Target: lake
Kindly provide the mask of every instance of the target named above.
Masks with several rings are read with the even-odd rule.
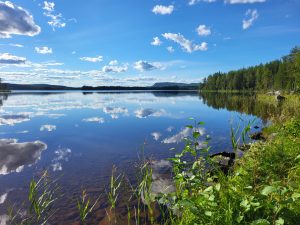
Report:
[[[113,165],[120,171],[124,171],[129,180],[135,180],[135,166],[138,161],[142,151],[148,157],[158,160],[166,159],[175,153],[169,149],[174,147],[179,149],[183,146],[182,139],[190,134],[189,130],[184,126],[195,123],[188,118],[193,117],[197,121],[202,121],[206,124],[200,128],[204,136],[208,135],[212,138],[209,142],[212,153],[223,151],[231,151],[230,132],[231,123],[236,124],[240,117],[246,121],[257,117],[256,124],[261,128],[265,124],[269,115],[268,108],[260,106],[258,111],[254,103],[246,96],[230,98],[230,95],[200,95],[196,92],[162,92],[155,92],[19,92],[1,95],[0,122],[0,225],[5,224],[7,208],[15,202],[20,203],[27,198],[28,186],[31,179],[40,175],[44,170],[48,170],[53,178],[57,178],[65,194],[64,200],[60,202],[60,212],[56,219],[57,224],[70,224],[78,219],[76,212],[76,198],[84,188],[92,195],[103,192],[108,185]],[[104,209],[108,205],[104,201],[97,210],[97,223],[106,215]]]

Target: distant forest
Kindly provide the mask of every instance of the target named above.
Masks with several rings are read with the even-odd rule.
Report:
[[[291,51],[287,56],[282,57],[282,59],[273,61],[265,64],[261,64],[257,66],[253,66],[234,71],[231,71],[227,73],[218,72],[205,78],[201,84],[200,82],[200,90],[213,91],[258,91],[277,90],[296,91],[300,91],[300,47],[294,47]]]

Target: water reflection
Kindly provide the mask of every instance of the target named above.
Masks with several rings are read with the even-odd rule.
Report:
[[[39,141],[31,142],[18,143],[16,139],[0,139],[0,175],[5,175],[14,172],[18,173],[22,171],[26,165],[31,165],[35,163],[40,159],[42,151],[44,151],[48,146],[44,143]]]
[[[67,199],[74,199],[74,195],[78,195],[82,187],[88,190],[93,194],[109,183],[112,165],[116,165],[120,171],[125,171],[129,179],[135,179],[136,172],[135,163],[142,145],[145,144],[145,155],[155,159],[153,163],[154,178],[153,193],[172,188],[172,183],[168,176],[170,169],[170,164],[165,159],[173,156],[174,152],[168,150],[173,147],[179,150],[183,147],[182,139],[192,135],[191,130],[185,127],[191,122],[187,119],[192,116],[198,121],[205,121],[205,129],[198,129],[201,134],[213,137],[209,143],[212,153],[230,150],[230,119],[239,117],[243,113],[260,116],[266,120],[273,109],[277,113],[285,112],[283,107],[281,111],[275,107],[257,103],[254,96],[222,95],[209,94],[205,95],[194,92],[127,92],[117,93],[107,92],[83,94],[79,92],[51,93],[11,93],[2,101],[3,105],[0,109],[0,119],[2,119],[0,148],[0,166],[1,174],[10,174],[5,176],[0,176],[0,198],[6,203],[0,205],[0,216],[6,213],[4,205],[11,200],[23,201],[21,192],[28,189],[24,185],[29,183],[32,176],[47,168],[54,177],[62,176],[61,182]],[[77,217],[63,215],[77,215],[75,199],[72,206],[67,202],[60,202],[62,211],[58,224],[72,224]],[[9,189],[15,190],[16,195],[11,194],[5,195]],[[245,119],[254,119],[252,115],[244,115]],[[104,211],[99,209],[101,215],[105,215]],[[35,143],[31,140],[40,140]],[[17,119],[21,122],[12,121]],[[198,145],[203,147],[202,142]]]
[[[200,93],[200,97],[203,101],[203,103],[215,109],[225,109],[229,111],[235,111],[243,113],[248,114],[254,115],[259,117],[266,121],[270,119],[278,119],[281,117],[287,117],[300,116],[300,104],[290,104],[284,101],[278,102],[274,102],[260,101],[255,94],[242,94],[220,93],[209,93]]]

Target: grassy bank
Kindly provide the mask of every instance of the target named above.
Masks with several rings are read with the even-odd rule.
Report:
[[[265,134],[269,136],[268,142],[253,144],[243,157],[237,161],[230,175],[226,176],[217,172],[212,175],[208,175],[206,182],[202,182],[196,183],[194,187],[185,189],[177,202],[178,206],[182,211],[173,224],[277,224],[298,224],[300,220],[300,119],[293,119],[283,124],[274,125],[266,129]],[[186,179],[188,183],[192,184],[194,174]]]

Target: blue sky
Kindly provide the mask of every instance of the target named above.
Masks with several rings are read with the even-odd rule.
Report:
[[[3,81],[14,83],[37,83],[60,84],[71,86],[94,85],[148,85],[158,82],[168,81],[181,82],[199,82],[204,77],[214,72],[221,71],[227,71],[270,61],[281,57],[289,52],[292,47],[300,44],[300,0],[175,0],[171,1],[149,0],[59,0],[51,1],[29,0],[17,0],[13,1],[0,1],[0,76]]]

